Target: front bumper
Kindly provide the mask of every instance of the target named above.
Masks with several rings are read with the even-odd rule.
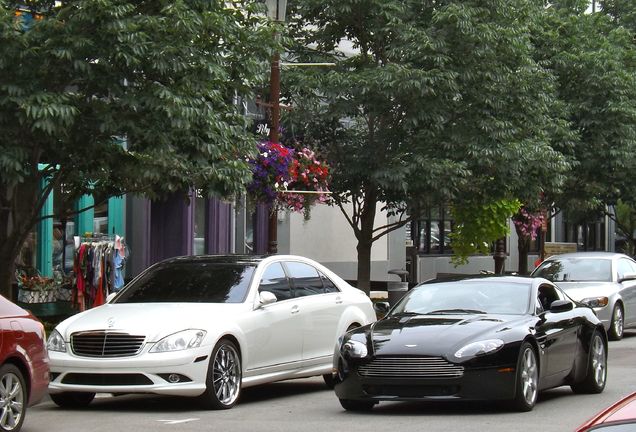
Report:
[[[203,346],[199,348],[165,353],[148,353],[149,347],[137,355],[131,357],[111,358],[98,358],[80,357],[68,352],[64,353],[49,351],[51,378],[48,389],[50,393],[72,392],[119,393],[147,393],[184,396],[198,396],[206,390],[206,379],[212,346]],[[179,382],[171,382],[170,375],[179,377]]]
[[[335,390],[337,397],[341,399],[377,401],[388,401],[465,400],[509,400],[514,398],[515,392],[515,375],[516,365],[466,369],[462,377],[458,378],[412,378],[364,377],[358,374],[355,367],[351,368],[342,381],[336,385]]]

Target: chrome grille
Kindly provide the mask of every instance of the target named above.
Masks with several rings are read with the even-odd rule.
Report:
[[[71,334],[71,349],[75,355],[87,357],[109,357],[107,358],[134,356],[141,350],[145,337],[137,335],[132,335],[124,333],[100,331],[92,331],[90,332],[80,332]]]
[[[370,363],[364,364],[358,367],[358,374],[364,377],[414,378],[459,378],[463,376],[464,368],[463,366],[453,364],[440,357],[379,357],[372,360]]]

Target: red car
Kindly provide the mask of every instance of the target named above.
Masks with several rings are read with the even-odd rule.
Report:
[[[578,428],[576,432],[600,431],[605,432],[632,432],[636,431],[636,391],[615,403],[594,416]]]
[[[41,322],[29,312],[0,296],[0,431],[7,431],[18,432],[23,424],[27,407],[39,402],[46,393],[49,380],[49,361],[47,351],[45,347],[45,331]]]

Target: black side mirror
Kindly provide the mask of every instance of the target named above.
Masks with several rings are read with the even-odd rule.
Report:
[[[390,306],[388,302],[377,302],[375,303],[374,304],[374,310],[378,313],[382,315],[385,315],[390,310]]]
[[[552,302],[550,306],[550,312],[557,313],[564,312],[572,310],[574,306],[572,302],[567,300],[557,300],[553,302]]]

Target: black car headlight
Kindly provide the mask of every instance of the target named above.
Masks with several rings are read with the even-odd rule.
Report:
[[[342,353],[345,358],[365,358],[368,354],[368,350],[366,344],[353,340],[349,340],[343,344],[341,348]]]
[[[497,339],[488,339],[490,340],[485,340],[471,343],[459,349],[455,354],[455,358],[465,358],[479,356],[493,353],[497,351],[502,348],[504,344],[503,340]]]

